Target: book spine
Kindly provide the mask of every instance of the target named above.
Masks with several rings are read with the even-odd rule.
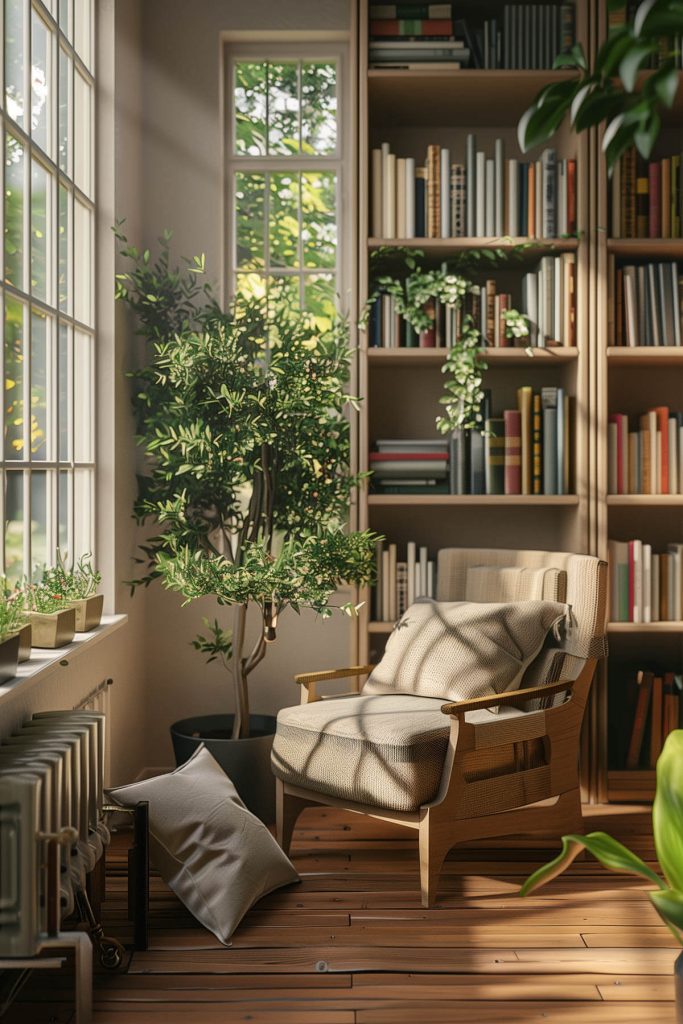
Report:
[[[409,156],[405,161],[405,237],[411,239],[416,236],[415,201],[416,192],[415,169],[415,159]]]
[[[438,238],[440,234],[441,219],[440,210],[440,147],[436,145],[429,145],[427,152],[427,238]]]
[[[476,233],[476,136],[470,133],[467,137],[466,148],[466,231],[468,237],[475,237]]]
[[[382,181],[382,170],[383,158],[381,149],[373,149],[372,154],[372,164],[371,168],[372,182],[371,230],[372,235],[377,238],[382,237],[383,225],[383,204]]]
[[[487,199],[486,192],[486,159],[484,151],[478,151],[476,155],[476,179],[477,183],[476,194],[476,218],[475,235],[478,237],[484,237],[486,233],[486,203]]]
[[[659,162],[649,162],[648,173],[648,193],[649,197],[648,212],[648,237],[655,238],[661,237],[662,230],[661,219],[661,171]]]
[[[505,166],[504,153],[504,142],[500,137],[495,140],[494,161],[495,193],[495,214],[494,231],[495,235],[499,237],[504,234],[504,170]]]
[[[396,237],[401,238],[406,238],[406,208],[405,199],[406,187],[405,158],[397,158],[396,165]]]
[[[391,239],[396,236],[396,158],[395,154],[388,152],[384,156],[382,177],[383,183],[383,237]]]
[[[486,435],[485,439],[486,459],[485,469],[486,487],[486,494],[491,495],[500,495],[505,493],[504,487],[505,445],[504,420],[500,418],[490,418],[485,421]]]
[[[426,184],[427,172],[425,167],[416,168],[415,175],[415,237],[420,238],[426,237]]]
[[[510,495],[521,494],[521,416],[519,410],[506,410],[503,415],[505,435],[504,478],[504,493]]]
[[[442,148],[440,152],[440,237],[445,238],[451,237],[451,230],[450,173],[450,151],[446,148]]]

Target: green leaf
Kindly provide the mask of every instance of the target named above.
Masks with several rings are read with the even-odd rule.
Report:
[[[679,70],[675,67],[670,67],[656,73],[651,80],[651,84],[662,103],[668,108],[672,107],[678,90],[679,80]]]
[[[657,112],[653,111],[648,122],[642,125],[634,132],[634,142],[638,151],[646,161],[651,155],[661,127],[661,118]]]
[[[628,92],[633,92],[636,82],[637,76],[643,64],[650,55],[655,52],[657,48],[654,43],[640,43],[632,46],[622,58],[619,64],[619,76],[625,88]]]
[[[585,836],[569,835],[562,837],[562,851],[555,859],[533,873],[521,888],[520,893],[524,897],[559,875],[571,864],[583,847],[596,858],[603,866],[613,871],[636,874],[641,876],[661,887],[663,884],[657,875],[638,857],[616,840],[602,832],[595,832]]]
[[[638,37],[642,35],[645,21],[655,5],[661,0],[644,0],[637,7],[633,21],[633,32],[634,36]]]
[[[683,929],[683,894],[675,890],[669,889],[664,889],[649,893],[650,898],[656,910],[671,929],[678,941],[682,941],[679,929]]]
[[[653,809],[653,831],[658,860],[671,887],[679,891],[683,891],[683,730],[675,730],[669,734],[657,763],[657,782],[656,793]]]
[[[572,67],[584,71],[588,69],[587,61],[582,46],[578,43],[574,43],[569,50],[558,55],[553,64],[553,69],[559,69]]]
[[[576,87],[572,82],[558,83],[569,88],[553,97],[553,102],[547,102],[547,95],[541,105],[534,105],[525,112],[520,119],[517,131],[520,148],[525,152],[548,141],[557,130],[570,108]]]

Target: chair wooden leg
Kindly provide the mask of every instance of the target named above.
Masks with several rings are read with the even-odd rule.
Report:
[[[307,806],[311,806],[313,802],[304,800],[298,797],[287,794],[285,790],[285,785],[280,779],[276,779],[276,835],[277,841],[285,853],[289,854],[292,836],[295,824],[300,814]]]
[[[421,894],[422,906],[427,909],[431,908],[435,903],[441,870],[447,853],[453,844],[442,839],[436,840],[434,823],[430,823],[429,814],[419,825],[419,851]]]

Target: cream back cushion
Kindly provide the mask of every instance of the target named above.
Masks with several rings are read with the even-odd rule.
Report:
[[[565,603],[566,598],[567,576],[564,570],[548,567],[531,568],[514,566],[499,567],[482,565],[468,568],[465,587],[465,600],[475,602],[506,602],[530,600],[545,600]]]
[[[265,825],[246,808],[231,781],[202,743],[188,761],[174,772],[108,791],[115,801],[127,808],[142,800],[149,801],[150,860],[166,882],[193,915],[222,942],[227,943],[243,916],[258,899],[275,889],[299,880],[298,874]]]
[[[456,701],[503,692],[518,688],[526,667],[539,652],[549,631],[559,626],[566,617],[567,606],[559,602],[529,601],[501,603],[443,602],[427,600],[412,604],[399,621],[388,639],[384,656],[368,678],[362,693],[401,692]]]

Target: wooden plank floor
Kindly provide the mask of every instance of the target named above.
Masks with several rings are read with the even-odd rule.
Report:
[[[521,880],[558,845],[553,839],[490,841],[453,852],[446,863],[437,908],[425,912],[419,903],[416,844],[407,830],[332,810],[315,809],[302,814],[291,854],[303,882],[265,898],[246,916],[227,949],[197,925],[157,877],[153,878],[151,950],[129,955],[124,974],[97,973],[95,992],[95,1024],[226,1024],[385,1024],[454,1022],[623,1024],[674,1021],[672,966],[678,951],[637,880],[604,872],[591,860],[577,862],[566,876],[524,901],[517,894]],[[36,973],[7,1018],[8,1024],[65,1024],[72,1020],[70,977],[66,971]],[[648,810],[614,807],[587,809],[586,831],[602,827],[622,839],[648,861],[653,861]],[[125,866],[127,836],[117,835],[109,858],[108,897],[104,914],[106,930],[128,942]]]

